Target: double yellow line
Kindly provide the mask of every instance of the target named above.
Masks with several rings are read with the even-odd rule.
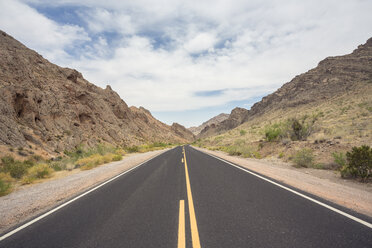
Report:
[[[192,242],[193,248],[201,248],[200,243],[199,235],[198,231],[196,218],[195,213],[190,184],[188,171],[185,150],[183,146],[183,153],[184,157],[183,160],[184,162],[187,192],[188,202],[190,220],[191,232]],[[185,233],[185,213],[184,200],[180,200],[179,218],[178,241],[178,248],[185,248],[186,244]]]

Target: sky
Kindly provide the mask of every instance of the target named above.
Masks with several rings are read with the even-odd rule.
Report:
[[[335,56],[349,53],[372,36],[372,0],[366,0],[155,0],[124,0],[78,0],[0,0],[0,29],[6,32],[57,65],[78,69],[89,82],[104,88],[109,84],[129,106],[142,106],[151,111],[156,118],[168,124],[177,122],[187,127],[198,125],[221,112],[228,113],[235,107],[249,108],[263,97],[273,92],[295,76],[315,67],[319,61],[329,56]]]

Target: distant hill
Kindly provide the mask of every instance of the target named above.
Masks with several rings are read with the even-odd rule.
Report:
[[[92,84],[83,78],[82,74],[75,70],[54,65],[4,32],[0,32],[0,144],[15,147],[21,147],[30,146],[37,147],[50,153],[63,151],[67,149],[71,149],[80,144],[92,146],[100,142],[105,142],[118,145],[128,146],[151,142],[170,142],[174,143],[191,141],[194,135],[185,129],[181,132],[155,119],[148,110],[143,108],[129,107],[109,85],[103,89]]]
[[[214,125],[218,124],[223,121],[227,119],[229,116],[229,114],[223,113],[220,114],[212,118],[207,121],[196,127],[192,127],[188,128],[194,135],[198,135],[206,126],[214,124]]]
[[[232,129],[240,125],[246,121],[248,116],[248,110],[243,108],[238,108],[238,107],[233,109],[228,117],[224,120],[219,123],[213,123],[204,127],[197,136],[197,138],[202,138],[210,136],[224,132]]]

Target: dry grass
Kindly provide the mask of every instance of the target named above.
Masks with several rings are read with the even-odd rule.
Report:
[[[76,165],[78,168],[79,166],[81,170],[88,170],[96,167],[100,165],[108,163],[114,161],[119,161],[122,159],[122,155],[121,154],[117,154],[109,153],[104,155],[96,154],[92,155],[88,157],[80,159],[76,161]]]
[[[51,177],[53,172],[53,169],[50,168],[48,164],[42,163],[40,164],[38,164],[28,169],[27,174],[22,178],[22,182],[25,184],[28,184],[33,182],[38,179],[42,179]]]
[[[13,186],[12,184],[14,180],[8,173],[2,173],[1,171],[0,176],[0,196],[3,196],[9,194],[12,190]]]

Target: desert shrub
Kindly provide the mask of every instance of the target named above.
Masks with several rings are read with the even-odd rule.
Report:
[[[28,163],[22,163],[24,162],[14,160],[12,157],[3,157],[2,160],[1,172],[9,173],[13,178],[17,178],[18,179],[22,177],[27,171],[28,168],[30,167]]]
[[[335,152],[333,154],[332,152],[333,159],[334,157],[334,163],[338,165],[341,168],[345,166],[346,164],[346,158],[344,153],[340,152],[339,153]]]
[[[305,121],[309,118],[305,115],[306,116],[303,116],[301,120],[299,120],[295,118],[288,120],[291,128],[288,132],[291,139],[292,140],[306,140],[306,139],[311,133],[312,127],[318,117],[314,116],[312,120]]]
[[[41,161],[44,159],[39,155],[32,155],[30,159],[31,160],[37,162]]]
[[[119,161],[123,159],[121,158],[123,158],[121,154],[115,154],[112,159],[112,161]]]
[[[51,168],[55,171],[60,171],[65,169],[65,168],[64,164],[63,164],[59,162],[53,162],[51,163],[50,164],[50,168]]]
[[[248,132],[245,130],[240,130],[240,135],[243,136]]]
[[[230,146],[226,148],[226,152],[230,155],[233,156],[238,156],[242,155],[242,153],[238,148],[238,146]]]
[[[347,160],[347,165],[343,166],[341,170],[341,176],[344,177],[352,176],[353,177],[359,177],[363,179],[364,180],[368,178],[372,175],[372,149],[368,146],[364,145],[360,147],[353,147],[351,152],[347,152],[346,154]]]
[[[26,174],[23,179],[23,183],[32,183],[34,180],[39,179],[50,177],[53,171],[49,166],[48,164],[42,163],[40,164],[38,164],[28,169]]]
[[[314,158],[313,151],[310,149],[306,149],[306,148],[297,152],[294,157],[293,160],[294,161],[296,166],[299,167],[311,167],[313,166]]]
[[[80,159],[76,161],[76,166],[81,168],[83,170],[88,170],[98,166],[99,165],[104,164],[104,160],[103,156],[98,154],[95,154],[88,157]]]
[[[266,127],[265,132],[265,139],[270,142],[278,140],[282,134],[282,131],[280,127],[280,124],[274,124],[274,125]]]
[[[124,156],[125,154],[125,153],[124,149],[120,148],[118,148],[115,150],[115,154],[118,155]]]
[[[284,157],[284,153],[282,152],[280,152],[278,156],[279,158],[283,158]]]
[[[227,152],[229,155],[234,156],[241,156],[247,158],[261,158],[261,154],[257,151],[251,146],[244,144],[240,144],[242,145],[233,145],[226,147],[221,147],[218,149]]]
[[[13,181],[10,175],[2,172],[0,174],[0,196],[3,196],[10,193],[12,189],[12,181]]]
[[[284,139],[289,138],[294,141],[297,140],[305,140],[311,133],[315,122],[319,117],[318,113],[317,115],[313,115],[309,119],[309,115],[305,115],[299,119],[295,118],[288,119],[288,120],[270,125],[265,127],[265,139],[270,142]]]
[[[139,152],[139,147],[137,146],[129,146],[131,147],[127,147],[126,150],[128,153],[132,153]]]

